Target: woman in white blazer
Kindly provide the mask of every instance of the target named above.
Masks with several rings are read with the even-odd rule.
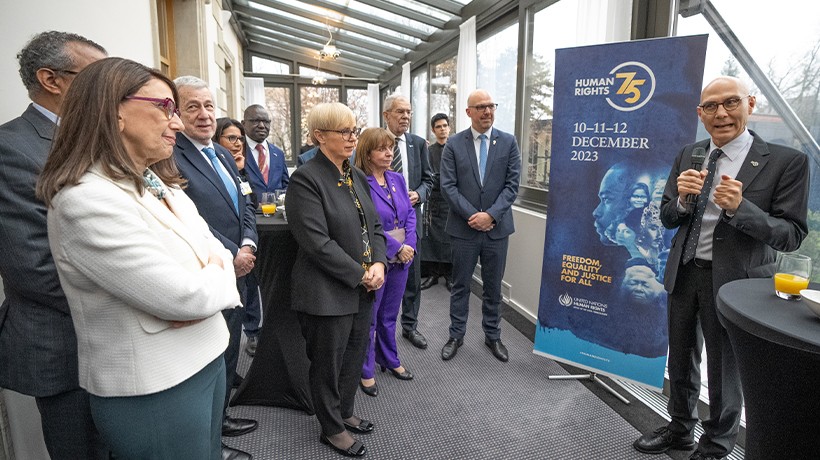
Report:
[[[80,386],[88,391],[95,424],[117,458],[221,459],[222,407],[226,388],[223,354],[230,336],[220,311],[240,304],[230,253],[214,238],[189,197],[179,188],[182,182],[171,158],[176,133],[183,128],[174,101],[178,98],[173,83],[160,73],[127,59],[108,58],[90,65],[76,77],[62,104],[63,114],[52,149],[38,183],[38,195],[48,206],[48,227],[50,246],[77,333]]]

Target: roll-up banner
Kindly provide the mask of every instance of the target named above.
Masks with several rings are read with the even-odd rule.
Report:
[[[702,86],[707,35],[634,41],[556,50],[550,177],[542,277],[534,352],[594,372],[638,383],[658,390],[662,388],[668,343],[667,318],[667,295],[663,286],[663,274],[673,231],[663,229],[658,211],[673,160],[683,146],[694,141],[698,120],[696,111]]]

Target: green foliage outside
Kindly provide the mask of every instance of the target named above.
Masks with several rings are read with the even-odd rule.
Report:
[[[809,233],[803,242],[800,249],[796,252],[809,256],[813,262],[811,282],[820,282],[820,265],[817,264],[820,262],[820,211],[813,211],[809,210],[808,215],[808,219]]]

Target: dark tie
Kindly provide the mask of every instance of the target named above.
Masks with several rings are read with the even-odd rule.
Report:
[[[237,189],[235,182],[226,174],[217,158],[215,151],[212,147],[204,147],[202,150],[210,160],[213,167],[223,182],[224,185],[232,200],[237,213],[239,214]]]
[[[485,134],[481,134],[479,137],[481,141],[480,143],[479,156],[479,162],[480,178],[482,185],[483,185],[487,159],[488,153],[487,137]]]
[[[391,163],[391,168],[394,172],[401,173],[402,171],[402,160],[401,151],[399,145],[399,143],[402,139],[398,137],[395,138],[394,153],[394,157]]]
[[[707,168],[707,172],[701,192],[698,198],[690,225],[689,231],[683,253],[682,264],[686,264],[695,258],[696,251],[701,230],[701,225],[704,212],[709,199],[711,188],[715,173],[717,159],[723,153],[721,149],[716,149],[711,152]]]

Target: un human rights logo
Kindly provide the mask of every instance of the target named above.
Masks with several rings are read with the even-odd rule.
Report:
[[[654,74],[648,66],[640,62],[634,61],[629,61],[618,65],[610,71],[610,75],[614,75],[615,83],[606,99],[610,106],[617,110],[627,112],[636,110],[644,106],[651,98],[654,92],[656,83]]]
[[[567,307],[571,306],[573,302],[573,298],[567,293],[563,293],[565,294],[559,296],[559,303],[564,306]]]

